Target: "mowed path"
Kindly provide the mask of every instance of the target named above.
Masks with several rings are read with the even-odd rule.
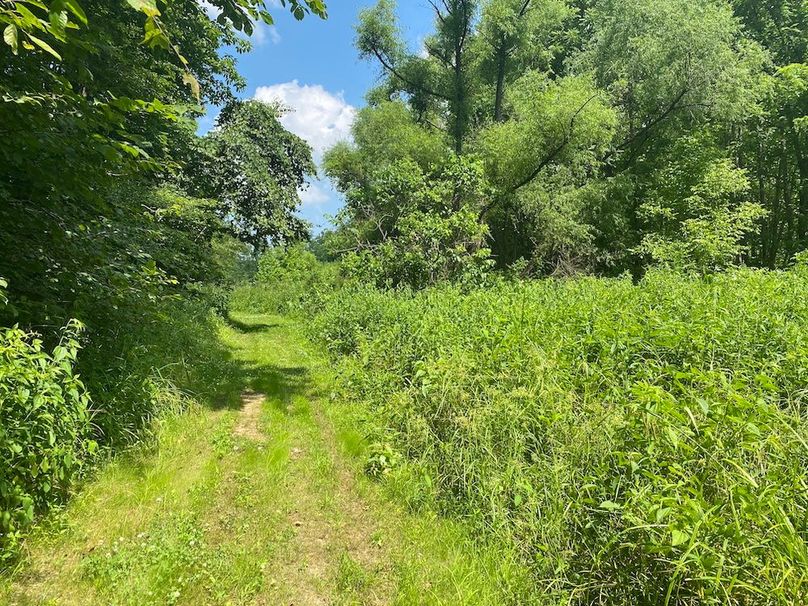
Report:
[[[16,571],[0,579],[0,605],[249,605],[500,604],[499,591],[508,589],[509,575],[458,527],[429,514],[409,514],[379,486],[361,476],[361,459],[352,457],[359,434],[342,419],[339,403],[331,400],[333,382],[326,364],[299,333],[295,323],[278,317],[240,317],[222,335],[247,371],[241,405],[219,410],[197,409],[163,423],[156,446],[120,457],[75,499],[69,508],[27,543],[25,557]]]

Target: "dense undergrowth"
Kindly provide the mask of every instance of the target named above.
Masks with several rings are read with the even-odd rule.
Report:
[[[808,320],[808,272],[804,266],[783,273],[739,269],[703,278],[654,271],[637,284],[628,279],[582,279],[510,283],[466,293],[447,286],[415,294],[346,287],[308,307],[310,331],[341,359],[346,394],[367,410],[368,472],[386,477],[414,507],[429,507],[465,519],[489,536],[517,547],[536,575],[535,601],[578,604],[799,604],[808,601]]]
[[[228,303],[230,311],[266,314],[291,313],[298,312],[305,308],[317,308],[334,289],[341,280],[338,264],[321,263],[303,243],[291,247],[271,249],[261,256],[258,265],[258,269],[253,282],[246,282],[235,288],[230,295]]]
[[[78,340],[81,327],[74,322],[64,330],[61,341],[51,354],[43,349],[42,342],[17,328],[0,330],[0,452],[0,527],[0,565],[4,564],[17,547],[24,530],[33,524],[35,512],[41,511],[53,502],[62,500],[69,491],[73,479],[79,473],[86,458],[96,450],[97,444],[91,438],[89,397],[83,384],[73,371],[79,349]]]
[[[44,513],[65,503],[84,479],[119,450],[152,440],[155,420],[183,411],[193,405],[223,406],[238,392],[241,369],[232,359],[231,353],[218,339],[218,328],[222,320],[212,313],[209,300],[171,297],[134,306],[133,301],[108,318],[98,313],[90,314],[96,324],[90,328],[77,321],[68,322],[56,341],[18,327],[0,328],[0,521],[0,569],[16,561],[21,541]],[[0,289],[0,305],[6,303]]]

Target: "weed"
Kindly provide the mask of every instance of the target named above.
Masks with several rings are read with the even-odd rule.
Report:
[[[411,507],[464,518],[491,540],[514,546],[533,571],[535,585],[549,603],[704,605],[798,604],[808,601],[808,486],[804,470],[808,464],[808,389],[808,281],[800,267],[790,272],[739,270],[700,279],[657,270],[641,281],[592,279],[512,283],[465,293],[445,286],[414,295],[360,288],[337,290],[308,323],[312,334],[340,359],[342,393],[359,409],[369,444],[367,472],[396,487]]]

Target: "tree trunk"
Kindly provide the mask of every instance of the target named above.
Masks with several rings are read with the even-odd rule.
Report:
[[[503,45],[498,49],[497,56],[497,75],[495,101],[494,118],[496,122],[503,122],[503,109],[504,93],[505,75],[507,60],[507,52]]]

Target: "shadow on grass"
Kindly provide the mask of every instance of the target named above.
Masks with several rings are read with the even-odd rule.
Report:
[[[308,368],[297,366],[288,367],[272,363],[266,363],[261,360],[247,360],[239,359],[232,347],[228,346],[228,358],[234,369],[226,383],[222,384],[219,397],[212,404],[213,409],[240,409],[242,405],[242,395],[245,389],[264,394],[271,405],[285,414],[295,414],[300,408],[291,405],[297,398],[309,392],[311,384]],[[245,322],[228,316],[227,321],[230,327],[242,334],[248,335],[267,334],[281,325],[259,320]]]
[[[264,322],[248,323],[242,322],[229,315],[226,319],[227,323],[234,329],[246,334],[263,333],[279,326],[278,324],[273,324]]]
[[[264,394],[267,398],[267,402],[284,414],[292,414],[295,409],[291,406],[297,397],[307,393],[310,385],[308,369],[300,367],[287,367],[271,364],[256,365],[245,367],[248,375],[247,386],[253,391]]]

